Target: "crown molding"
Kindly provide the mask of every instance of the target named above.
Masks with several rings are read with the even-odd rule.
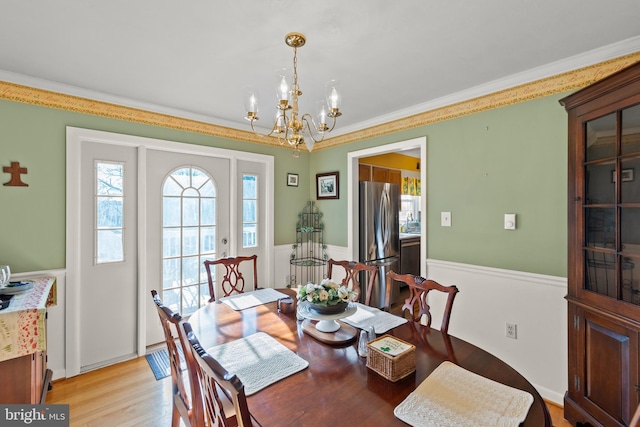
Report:
[[[381,136],[481,112],[506,106],[521,103],[539,98],[583,88],[620,70],[640,61],[640,50],[627,55],[527,83],[521,84],[491,93],[473,98],[436,107],[422,112],[346,134],[336,136],[324,141],[319,149],[323,149]]]
[[[606,48],[607,54],[635,51],[618,57],[556,74],[550,74],[569,67],[587,63],[603,56],[605,51],[594,51],[515,75],[426,103],[416,107],[399,111],[392,116],[385,116],[388,120],[349,131],[343,128],[341,134],[326,139],[313,148],[319,150],[398,132],[480,112],[515,104],[551,95],[583,88],[640,60],[640,36]],[[62,93],[71,89],[63,85],[11,73],[2,72],[0,79],[19,81],[23,84],[0,80],[0,99],[91,115],[167,128],[223,138],[290,149],[279,145],[276,138],[259,136],[252,132],[239,130],[217,124],[208,123],[212,118],[191,114],[192,118],[185,118],[185,112],[130,101],[125,99],[74,88],[81,96]],[[42,89],[48,85],[56,90]]]

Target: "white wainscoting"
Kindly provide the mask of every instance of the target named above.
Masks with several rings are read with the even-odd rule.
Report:
[[[567,286],[566,278],[427,259],[427,277],[445,285],[456,285],[460,291],[455,300],[449,331],[453,335],[484,349],[503,360],[529,380],[544,398],[559,405],[563,405],[563,397],[567,387],[567,306],[565,298]],[[289,257],[292,245],[282,245],[275,248],[275,288],[284,285],[289,274]],[[349,253],[346,247],[329,246],[326,253],[335,259],[348,259]],[[434,316],[439,320],[445,299],[435,297],[431,301]],[[517,339],[506,338],[505,333],[506,322],[517,324]]]
[[[567,362],[567,304],[565,298],[568,283],[566,278],[427,259],[427,277],[444,285],[456,285],[459,289],[452,312],[449,333],[486,350],[503,360],[529,380],[544,398],[562,406],[567,384],[568,367]],[[505,337],[505,326],[507,322],[517,324],[517,340]],[[434,303],[433,310],[438,319],[443,305]]]
[[[53,371],[53,379],[65,378],[65,306],[66,274],[65,270],[60,269],[31,272],[17,273],[11,275],[11,279],[22,280],[41,277],[56,277],[56,298],[57,304],[47,308],[47,368]]]

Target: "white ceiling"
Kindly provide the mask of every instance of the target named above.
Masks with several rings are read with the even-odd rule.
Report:
[[[344,102],[335,135],[345,133],[640,50],[640,0],[401,0],[333,0],[315,1],[271,0],[219,1],[123,0],[0,0],[0,80],[161,112],[248,131],[242,96],[246,84],[260,87],[262,123],[266,125],[275,110],[275,69],[292,66],[293,50],[284,44],[285,33],[296,31],[307,35],[307,44],[298,51],[299,82],[302,90],[301,111],[314,113],[316,101],[324,96],[324,82],[330,79],[341,79]]]

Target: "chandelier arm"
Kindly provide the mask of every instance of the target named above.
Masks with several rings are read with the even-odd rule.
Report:
[[[276,132],[277,124],[277,120],[274,124],[272,128],[268,133],[264,133],[258,132],[254,126],[254,121],[258,120],[256,119],[258,118],[251,118],[250,123],[251,128],[253,132],[257,135],[261,137],[266,137],[270,136],[278,132]]]
[[[308,134],[314,142],[314,143],[318,143],[323,141],[325,136],[325,131],[319,130],[313,119],[311,115],[307,113],[302,116],[301,120],[304,124],[307,130]],[[315,138],[312,130],[312,126],[314,131],[322,136],[318,139]]]
[[[329,133],[334,129],[337,122],[337,116],[333,116],[333,119],[332,126],[328,129],[323,132],[328,133]]]

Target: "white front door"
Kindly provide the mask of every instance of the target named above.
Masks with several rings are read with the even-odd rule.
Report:
[[[147,150],[147,174],[146,182],[147,194],[146,234],[147,262],[147,291],[154,289],[158,291],[164,304],[174,311],[187,316],[209,301],[208,279],[202,263],[206,259],[215,259],[229,254],[230,228],[230,159],[209,157],[155,150]],[[147,314],[147,346],[164,340],[155,309],[149,298]]]

